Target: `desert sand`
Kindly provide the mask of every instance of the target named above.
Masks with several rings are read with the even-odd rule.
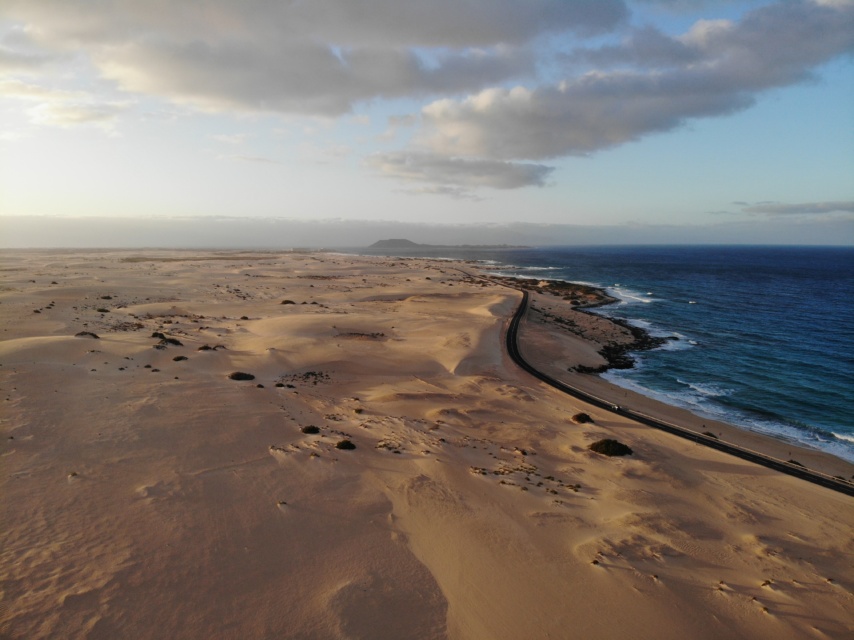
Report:
[[[302,253],[145,251],[4,252],[0,269],[0,368],[2,460],[0,579],[0,635],[4,638],[425,638],[485,639],[552,638],[850,638],[854,632],[854,499],[636,424],[561,394],[517,368],[504,351],[503,333],[521,293],[465,275],[476,267],[448,262]],[[605,394],[625,394],[593,376],[566,372],[574,363],[596,364],[595,344],[566,332],[536,309],[522,325],[521,342],[527,359]],[[625,395],[619,403],[662,412],[730,439],[850,479],[854,468],[843,461]],[[634,455],[613,459],[588,450],[589,444],[605,436],[627,443]],[[571,315],[556,298],[541,295],[534,307]],[[588,412],[593,422],[577,425],[572,415]],[[235,371],[253,375],[251,380],[230,379]]]

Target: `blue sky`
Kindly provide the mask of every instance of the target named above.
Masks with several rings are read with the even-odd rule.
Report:
[[[425,4],[404,0],[316,0],[310,3],[210,0],[206,2],[101,0],[96,11],[84,0],[5,1],[0,6],[0,223],[24,216],[138,218],[199,217],[275,218],[297,221],[392,221],[421,225],[534,224],[615,228],[624,233],[638,226],[680,228],[695,242],[698,230],[751,229],[746,241],[797,242],[807,227],[814,238],[854,245],[854,3],[850,0],[732,1],[650,0],[439,0]]]

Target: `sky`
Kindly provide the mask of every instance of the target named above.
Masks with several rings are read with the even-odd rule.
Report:
[[[224,243],[273,246],[282,233],[293,243],[351,246],[381,233],[413,234],[416,241],[576,243],[679,242],[854,244],[854,0],[244,0],[0,0],[0,246],[32,246]]]

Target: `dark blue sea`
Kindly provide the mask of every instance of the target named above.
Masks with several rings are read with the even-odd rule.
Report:
[[[679,338],[656,350],[635,354],[637,365],[632,369],[606,372],[603,377],[617,384],[706,416],[784,439],[800,442],[854,462],[854,248],[709,246],[649,247],[576,247],[494,250],[424,250],[423,256],[477,260],[496,274],[587,283],[604,288],[620,301],[597,312],[624,319],[657,336]]]

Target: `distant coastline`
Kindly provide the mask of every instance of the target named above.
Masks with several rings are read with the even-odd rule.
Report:
[[[477,250],[514,249],[530,249],[530,246],[501,244],[497,245],[474,245],[470,244],[452,245],[444,245],[424,244],[416,243],[407,239],[384,239],[376,242],[369,246],[368,249],[409,250],[452,249]]]

